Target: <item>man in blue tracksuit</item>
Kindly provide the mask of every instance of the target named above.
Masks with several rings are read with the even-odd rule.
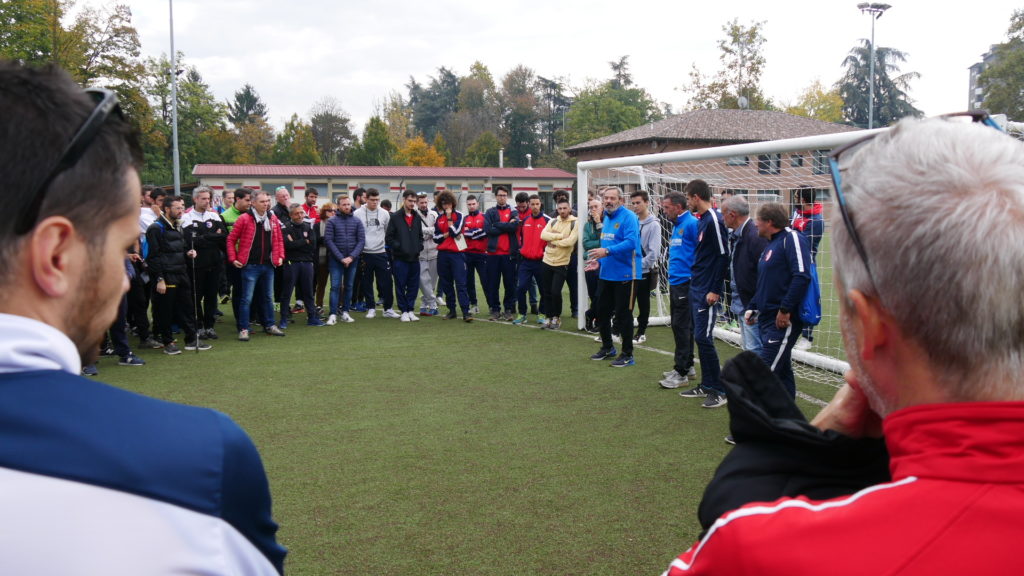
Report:
[[[688,183],[684,188],[691,210],[698,215],[698,239],[693,261],[690,293],[691,307],[693,314],[694,333],[701,365],[701,384],[679,394],[685,397],[705,397],[703,407],[716,408],[726,404],[725,391],[719,381],[720,366],[717,351],[714,344],[713,331],[717,316],[715,306],[720,300],[724,290],[724,279],[729,267],[727,231],[721,214],[713,208],[710,188],[705,181],[697,179]]]
[[[680,192],[670,192],[664,197],[662,205],[663,212],[674,225],[669,242],[668,259],[668,277],[670,301],[670,319],[675,345],[673,370],[665,373],[665,378],[659,383],[663,388],[670,389],[678,388],[686,381],[693,368],[693,319],[690,301],[691,270],[698,237],[699,222],[687,208],[686,196]]]
[[[782,382],[791,396],[795,396],[795,382],[791,362],[791,352],[803,326],[800,317],[800,308],[810,282],[809,268],[811,257],[808,238],[787,226],[788,220],[785,207],[777,203],[770,203],[759,207],[756,222],[760,236],[770,239],[758,263],[757,287],[751,302],[748,306],[749,314],[745,313],[747,323],[756,322],[759,328],[761,343],[760,356]]]
[[[633,357],[633,320],[631,307],[634,296],[635,282],[642,274],[642,251],[640,241],[639,222],[636,214],[622,206],[622,192],[619,188],[612,187],[602,190],[601,195],[605,210],[602,226],[601,247],[588,251],[588,258],[600,263],[600,299],[597,307],[602,345],[601,349],[590,359],[601,360],[615,357],[616,353],[612,340],[612,318],[613,314],[622,339],[622,352],[610,365],[614,367],[625,367],[635,364]]]

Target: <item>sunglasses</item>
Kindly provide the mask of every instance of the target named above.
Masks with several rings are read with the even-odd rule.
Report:
[[[115,93],[104,88],[89,88],[84,91],[96,103],[93,110],[69,142],[57,162],[34,192],[31,200],[22,210],[16,221],[15,230],[16,235],[23,235],[34,227],[38,219],[43,202],[50,186],[57,176],[74,166],[78,162],[95,139],[104,124],[112,113],[116,113],[120,118],[124,118]]]
[[[844,225],[864,266],[875,293],[879,292],[869,262],[868,256],[862,240],[855,227],[853,218],[849,211],[846,198],[842,186],[842,176],[846,169],[841,161],[842,157],[850,158],[864,145],[886,131],[874,133],[833,150],[829,156],[829,165],[837,202]],[[953,121],[960,119],[968,120],[972,123],[980,123],[993,128],[1002,132],[1004,130],[984,111],[970,111],[938,116],[943,119]]]

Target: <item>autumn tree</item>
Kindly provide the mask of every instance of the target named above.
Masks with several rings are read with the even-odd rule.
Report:
[[[984,105],[990,112],[1005,114],[1014,121],[1024,119],[1024,10],[1018,9],[1013,12],[1008,30],[1008,41],[995,46],[992,64],[981,73],[978,79],[978,87],[985,93]]]
[[[398,147],[404,146],[405,142],[414,135],[415,129],[413,125],[413,108],[409,103],[399,92],[392,90],[384,100],[375,105],[374,115],[380,117],[385,123],[389,139]]]
[[[826,122],[839,123],[843,121],[843,100],[836,89],[827,90],[818,78],[801,93],[796,104],[786,107],[785,112],[790,114],[812,118]]]
[[[404,146],[396,152],[394,159],[396,165],[411,166],[431,166],[438,167],[445,166],[445,158],[434,146],[427,144],[421,135],[408,140]]]
[[[460,166],[471,167],[497,167],[499,163],[499,152],[502,147],[501,142],[494,133],[490,131],[486,131],[477,138],[466,150],[460,161]]]
[[[766,62],[763,52],[766,39],[763,35],[764,22],[752,22],[749,27],[739,24],[738,19],[733,19],[721,28],[726,37],[718,41],[719,57],[722,67],[712,76],[705,75],[695,64],[691,67],[689,83],[682,90],[690,95],[688,104],[691,109],[710,108],[728,108],[773,109],[773,104],[764,94],[760,85],[761,77]]]

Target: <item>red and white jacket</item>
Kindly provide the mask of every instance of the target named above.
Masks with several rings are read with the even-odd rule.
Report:
[[[872,486],[849,496],[823,501],[787,498],[771,503],[753,503],[721,516],[700,540],[672,563],[663,576],[722,574],[863,576],[867,575],[931,576],[956,574],[1013,575],[1024,573],[1024,563],[1017,548],[1024,536],[1024,402],[923,404],[896,412],[883,421],[893,482]]]
[[[539,216],[534,216],[529,212],[526,217],[521,219],[518,234],[519,252],[523,259],[530,260],[542,260],[547,246],[547,242],[541,238],[541,234],[551,217],[542,212]]]

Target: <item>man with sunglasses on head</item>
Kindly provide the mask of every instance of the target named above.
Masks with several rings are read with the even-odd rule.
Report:
[[[3,570],[6,574],[274,574],[282,572],[285,550],[276,543],[267,480],[258,453],[248,436],[230,418],[216,411],[159,401],[83,378],[78,373],[82,364],[94,361],[103,332],[115,318],[120,300],[128,286],[123,258],[139,239],[139,175],[141,153],[111,91],[82,91],[67,74],[55,68],[30,69],[0,61],[0,165],[9,209],[0,214],[0,291],[0,479],[0,501],[9,529],[0,540]]]
[[[977,116],[983,123],[961,123],[955,119],[903,120],[892,128],[833,152],[830,160],[836,201],[831,235],[835,285],[849,370],[833,401],[808,423],[761,360],[745,351],[727,364],[722,377],[730,392],[747,390],[746,398],[767,397],[771,401],[759,404],[760,416],[737,428],[736,402],[729,401],[736,446],[716,473],[700,507],[704,537],[670,565],[667,575],[708,574],[952,575],[957,574],[1011,575],[1020,573],[1019,543],[1024,535],[1024,381],[1024,309],[1015,298],[1024,269],[1024,144],[989,126],[986,116]]]

